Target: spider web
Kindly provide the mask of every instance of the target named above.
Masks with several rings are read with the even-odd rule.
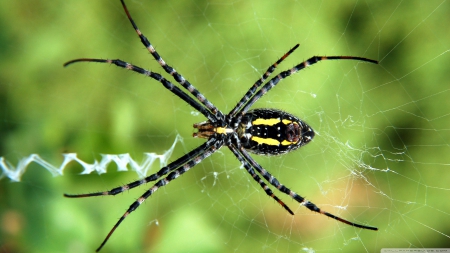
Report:
[[[249,176],[230,152],[224,148],[152,196],[118,228],[101,252],[251,252],[378,252],[383,248],[427,248],[450,247],[450,231],[446,221],[449,217],[450,146],[448,70],[450,36],[447,31],[449,5],[448,1],[351,1],[327,2],[281,1],[268,3],[257,1],[148,1],[128,0],[127,4],[138,26],[149,38],[164,59],[186,77],[211,101],[226,114],[267,67],[298,42],[301,46],[278,67],[278,71],[285,70],[313,55],[354,55],[380,60],[380,65],[343,61],[321,62],[285,80],[255,104],[254,108],[275,108],[285,110],[305,120],[317,133],[314,141],[297,151],[278,157],[253,157],[284,184],[325,210],[351,221],[378,227],[378,232],[360,230],[311,212],[281,193],[276,193],[296,214],[291,216],[269,197]],[[89,165],[102,160],[102,154],[128,154],[133,161],[145,161],[146,152],[160,155],[168,163],[201,144],[204,140],[190,138],[193,124],[205,118],[151,79],[113,67],[99,64],[78,64],[65,69],[60,65],[68,60],[80,57],[119,58],[157,72],[163,72],[140,43],[124,14],[119,1],[36,1],[32,6],[26,1],[0,3],[2,69],[0,91],[0,155],[5,168],[18,167],[19,161],[37,153],[43,163],[30,163],[17,183],[0,179],[0,249],[4,252],[93,252],[128,206],[149,187],[144,186],[116,196],[66,200],[61,194],[103,191],[138,179],[135,172],[116,171],[120,166],[110,163],[106,168],[108,173],[80,175],[86,168],[73,161],[64,169],[64,176],[54,177],[40,165],[45,164],[58,168],[65,161],[62,154],[76,153],[79,160]],[[147,174],[157,171],[161,163],[152,163]]]

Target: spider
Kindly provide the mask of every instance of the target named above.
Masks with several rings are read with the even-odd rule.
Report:
[[[140,180],[102,192],[79,194],[63,194],[69,198],[76,198],[109,195],[115,195],[152,181],[159,180],[135,201],[130,206],[113,227],[96,251],[98,252],[105,244],[116,229],[129,214],[137,209],[143,202],[160,188],[166,185],[186,172],[217,151],[223,146],[227,146],[254,180],[261,186],[265,193],[279,203],[289,214],[294,215],[292,210],[274,194],[267,184],[261,179],[259,174],[271,185],[292,198],[310,210],[324,215],[351,226],[375,231],[379,228],[354,223],[322,210],[318,207],[282,184],[251,157],[250,153],[261,155],[281,155],[295,150],[311,141],[315,135],[313,129],[301,119],[289,113],[276,109],[256,109],[250,110],[251,106],[282,80],[306,67],[325,60],[354,60],[378,64],[376,60],[359,57],[347,56],[314,56],[290,69],[281,72],[264,84],[266,80],[283,60],[299,47],[298,43],[267,69],[265,73],[255,82],[232,110],[226,116],[219,110],[185,78],[163,60],[149,41],[138,28],[131,16],[123,0],[120,1],[130,22],[143,44],[163,69],[178,83],[194,97],[192,97],[159,74],[153,72],[120,60],[85,58],[76,59],[66,62],[64,67],[77,62],[95,62],[113,64],[121,68],[127,69],[149,77],[159,82],[167,89],[204,115],[208,120],[192,125],[197,132],[193,133],[193,137],[205,138],[207,141],[157,172]]]

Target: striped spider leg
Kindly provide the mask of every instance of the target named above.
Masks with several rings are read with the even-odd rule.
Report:
[[[235,106],[241,108],[245,103],[245,105],[237,114],[245,114],[250,108],[250,107],[279,82],[289,76],[296,73],[301,70],[307,67],[317,63],[320,61],[331,60],[353,60],[367,62],[371,63],[378,64],[378,61],[360,57],[346,56],[313,56],[307,60],[297,65],[290,69],[281,72],[264,85],[253,97],[245,100],[241,101]],[[262,84],[258,83],[258,86]]]
[[[97,252],[101,250],[115,230],[128,215],[135,210],[149,197],[161,187],[165,186],[178,177],[215,152],[223,146],[223,141],[218,141],[211,139],[202,145],[163,168],[159,171],[141,180],[136,181],[120,187],[115,188],[109,191],[84,194],[64,194],[65,197],[74,198],[108,195],[115,195],[124,191],[126,191],[143,184],[160,179],[150,188],[141,195],[137,200],[133,202],[124,214],[120,218],[113,227],[96,251]],[[159,179],[167,174],[169,173],[165,178]]]

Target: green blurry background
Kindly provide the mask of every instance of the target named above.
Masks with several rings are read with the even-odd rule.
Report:
[[[449,247],[450,189],[449,76],[448,71],[450,40],[448,31],[450,4],[445,1],[338,1],[139,1],[129,0],[128,7],[137,24],[163,57],[224,112],[228,112],[257,78],[276,60],[298,42],[302,46],[278,68],[283,71],[313,55],[355,55],[380,60],[380,65],[343,61],[320,63],[284,81],[253,106],[283,109],[301,117],[316,130],[317,136],[312,143],[298,151],[281,157],[254,157],[260,163],[283,183],[325,210],[355,222],[380,227],[378,232],[362,231],[311,212],[286,196],[277,193],[297,214],[292,217],[262,191],[227,149],[223,149],[151,197],[118,228],[101,252],[301,252],[379,252],[381,248],[410,247]],[[118,58],[161,73],[161,69],[140,43],[129,23],[118,0],[26,1],[0,2],[0,155],[15,166],[22,157],[36,153],[57,167],[63,162],[62,153],[74,152],[89,164],[101,159],[101,154],[129,153],[139,163],[145,152],[162,153],[170,147],[178,133],[184,138],[171,157],[172,161],[205,141],[192,138],[192,124],[204,120],[204,116],[193,113],[193,109],[151,79],[111,66],[92,63],[80,63],[64,69],[62,63],[80,57]],[[62,194],[100,191],[133,181],[138,177],[135,172],[116,172],[116,166],[109,166],[107,174],[80,175],[82,167],[72,162],[60,177],[54,177],[39,165],[31,164],[18,184],[4,177],[0,181],[0,252],[93,252],[128,206],[149,187],[144,186],[117,196],[82,199],[65,199]],[[155,172],[160,166],[156,162],[150,172]]]

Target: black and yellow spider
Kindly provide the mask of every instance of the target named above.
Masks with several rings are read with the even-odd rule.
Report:
[[[292,198],[310,210],[324,215],[349,225],[364,229],[377,230],[377,228],[358,224],[348,221],[322,210],[312,203],[286,187],[261,166],[250,156],[249,152],[260,155],[278,155],[287,153],[309,143],[314,136],[314,132],[310,126],[300,119],[293,115],[277,109],[259,109],[249,110],[252,105],[282,80],[308,66],[324,60],[352,60],[363,61],[377,64],[377,61],[360,57],[344,56],[315,56],[279,74],[263,85],[265,81],[280,63],[300,45],[296,45],[271,66],[267,70],[250,88],[229,114],[225,115],[201,94],[195,87],[173,68],[168,65],[138,28],[132,18],[123,0],[121,0],[125,12],[143,44],[166,72],[172,76],[179,84],[195,97],[195,99],[160,75],[120,60],[82,58],[69,61],[64,64],[64,67],[76,62],[96,62],[114,64],[119,67],[128,69],[156,80],[173,93],[205,116],[208,120],[193,125],[197,132],[192,136],[208,139],[205,143],[153,174],[143,179],[107,191],[84,194],[64,194],[65,197],[74,198],[108,195],[114,195],[149,182],[159,180],[130,206],[114,226],[96,251],[101,249],[115,230],[128,215],[135,210],[149,197],[160,188],[168,184],[217,151],[223,146],[227,146],[240,162],[255,181],[263,188],[267,195],[274,199],[291,214],[294,214],[288,206],[281,201],[258,175],[255,170],[271,185]]]

